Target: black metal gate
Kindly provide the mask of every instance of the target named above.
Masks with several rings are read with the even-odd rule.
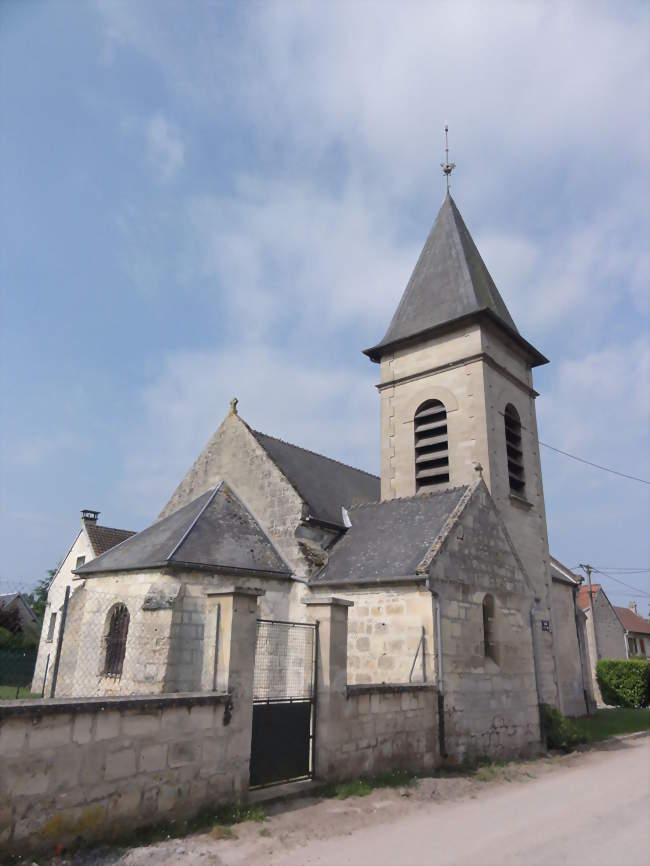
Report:
[[[253,716],[250,773],[250,787],[265,786],[293,780],[307,779],[313,777],[313,765],[315,720],[317,645],[317,625],[312,624],[264,620],[258,620],[253,695]]]

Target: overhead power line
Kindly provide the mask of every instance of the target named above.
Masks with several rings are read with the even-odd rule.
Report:
[[[641,483],[648,485],[650,485],[650,481],[611,469],[569,453],[540,441],[539,444],[546,448],[575,460],[584,464],[603,471]]]
[[[650,598],[650,593],[639,588],[628,584],[609,574],[597,568],[593,567],[592,571],[618,583],[633,591],[637,595],[645,597]]]

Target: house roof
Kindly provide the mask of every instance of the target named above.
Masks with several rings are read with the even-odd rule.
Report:
[[[139,533],[130,537],[74,572],[81,576],[118,571],[127,571],[178,566],[201,568],[218,571],[239,571],[290,576],[290,570],[266,535],[246,508],[224,481],[191,502]]]
[[[447,194],[386,333],[380,343],[364,352],[374,361],[379,361],[383,352],[418,337],[429,335],[455,322],[479,315],[490,319],[525,349],[534,366],[548,362],[534,347],[522,338],[473,240],[451,195]]]
[[[550,559],[551,577],[558,582],[562,582],[574,587],[580,586],[581,582],[581,577],[575,574],[558,560],[551,556]],[[586,597],[588,600],[588,595]]]
[[[351,524],[344,537],[334,546],[326,566],[309,582],[313,584],[372,583],[389,582],[396,579],[413,579],[419,576],[418,568],[433,546],[469,488],[458,487],[443,491],[359,506],[348,511]]]
[[[251,431],[258,442],[307,504],[312,519],[344,528],[341,507],[348,509],[357,505],[378,500],[380,496],[380,479],[376,476],[340,462],[257,431]]]
[[[98,556],[130,537],[136,534],[134,531],[125,530],[101,526],[86,521],[85,526],[95,556]]]
[[[578,606],[583,610],[588,610],[590,605],[589,602],[589,586],[581,586],[578,592],[577,599]],[[601,584],[594,583],[591,588],[592,590],[592,598],[593,600],[601,588]]]
[[[623,627],[626,631],[650,635],[650,622],[627,608],[623,607],[614,606],[614,609]]]

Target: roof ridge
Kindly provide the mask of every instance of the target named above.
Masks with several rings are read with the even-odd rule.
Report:
[[[352,465],[304,447],[295,444],[288,441],[249,427],[254,436],[263,436],[302,451],[309,453],[345,467],[352,470],[376,479],[380,479],[380,476],[366,471]]]
[[[100,529],[107,530],[115,532],[128,532],[133,534],[137,534],[137,531],[118,528],[116,527],[109,527],[104,525],[96,524],[90,524],[96,529]]]
[[[385,505],[399,501],[420,500],[455,491],[464,490],[472,485],[467,484],[444,488],[440,490],[417,493],[411,496],[395,497],[388,499],[377,500],[373,502],[361,503],[345,508],[348,512],[372,506],[381,505]]]

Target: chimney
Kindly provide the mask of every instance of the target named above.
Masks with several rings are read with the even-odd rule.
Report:
[[[633,602],[633,601],[628,603],[628,609],[632,611],[633,613],[638,615],[637,607],[636,602]]]
[[[81,517],[82,525],[96,524],[100,513],[101,512],[89,509],[83,509],[81,512]]]

